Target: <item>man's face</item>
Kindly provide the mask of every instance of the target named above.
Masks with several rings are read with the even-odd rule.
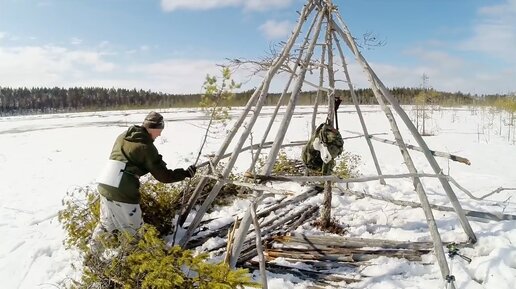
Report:
[[[152,139],[154,140],[161,135],[161,134],[163,130],[164,129],[148,129],[148,131]]]

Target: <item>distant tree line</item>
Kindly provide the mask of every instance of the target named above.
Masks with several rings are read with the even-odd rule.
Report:
[[[192,107],[198,107],[201,100],[201,94],[172,94],[153,92],[146,90],[89,87],[59,88],[14,88],[0,87],[0,115],[36,114],[45,113],[111,110],[149,108]],[[452,93],[446,92],[435,92],[433,97],[428,99],[432,104],[453,105],[464,105],[474,103],[478,98],[459,92]],[[423,90],[419,88],[396,87],[390,90],[401,104],[413,104],[415,99]],[[255,90],[250,90],[237,93],[226,105],[240,106],[245,105]],[[376,100],[371,89],[357,89],[356,91],[360,104],[377,104]],[[316,97],[316,91],[301,92],[299,99],[299,104],[304,105],[314,104]],[[337,90],[335,95],[340,96],[344,104],[351,104],[352,100],[349,90]],[[265,105],[275,105],[280,97],[280,93],[269,93]],[[321,97],[319,103],[325,103],[325,97]],[[498,96],[488,96],[493,98]]]
[[[135,90],[91,87],[81,88],[76,87],[72,88],[11,88],[0,87],[0,114],[5,115],[28,114],[85,111],[140,108],[153,107],[161,107],[190,106],[200,99],[200,95],[172,94],[160,93],[142,90]]]

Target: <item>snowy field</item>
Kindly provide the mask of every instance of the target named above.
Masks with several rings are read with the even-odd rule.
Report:
[[[62,208],[61,201],[68,190],[92,184],[108,156],[115,138],[131,124],[140,124],[148,111],[124,111],[7,117],[0,117],[0,272],[1,288],[58,288],[61,281],[79,276],[72,266],[81,264],[76,253],[65,250],[62,243],[65,236],[55,215]],[[516,188],[516,147],[498,112],[465,108],[443,108],[432,112],[432,120],[427,120],[427,130],[434,135],[425,137],[430,148],[468,158],[472,162],[470,166],[440,158],[436,158],[445,174],[449,174],[476,196],[481,196],[499,187]],[[460,251],[473,260],[469,264],[458,258],[449,263],[459,288],[475,289],[479,288],[504,289],[515,288],[516,280],[516,221],[496,222],[470,218],[471,225],[478,238],[477,245]],[[431,241],[422,209],[396,206],[390,203],[364,198],[336,195],[333,199],[333,215],[341,224],[349,226],[349,236],[407,241]],[[194,161],[201,142],[207,120],[200,111],[186,109],[161,110],[167,122],[162,137],[156,140],[156,145],[170,167],[186,167]],[[381,257],[359,270],[364,277],[362,282],[351,284],[346,288],[445,288],[438,266]],[[516,191],[503,191],[482,201],[475,201],[454,187],[455,191],[464,209],[516,215]],[[419,202],[410,180],[389,180],[385,187],[375,181],[352,185],[354,190],[395,199]],[[407,173],[398,147],[373,141],[384,174]],[[435,216],[443,241],[465,242],[466,237],[454,213],[434,211]],[[298,108],[284,142],[307,140],[311,116],[310,108]],[[385,133],[377,136],[393,140],[386,118],[377,106],[362,107],[370,134]],[[345,141],[345,150],[361,156],[360,173],[364,176],[377,174],[364,138],[357,138]],[[270,273],[269,288],[310,288],[311,282],[299,280],[291,275],[279,275]],[[450,206],[446,195],[437,180],[423,179],[431,204]],[[351,106],[342,106],[339,112],[340,130],[361,131],[357,116]],[[254,143],[259,143],[273,108],[265,108],[253,132]],[[244,213],[247,201],[238,200],[231,207],[213,211],[210,217]],[[218,135],[210,139],[203,153],[215,152],[225,135],[224,127],[219,127]],[[422,154],[410,151],[419,172],[433,173]],[[243,154],[236,163],[236,171],[245,171],[250,161],[249,154]],[[407,143],[416,145],[403,125],[398,122]],[[305,226],[297,231],[312,234],[322,234]],[[435,263],[434,254],[424,255],[425,263]],[[299,147],[286,152],[293,157],[299,157]],[[321,195],[307,201],[314,203],[321,202]],[[233,109],[232,116],[240,115],[240,109]],[[343,132],[344,137],[353,135]],[[345,285],[336,284],[335,289]]]

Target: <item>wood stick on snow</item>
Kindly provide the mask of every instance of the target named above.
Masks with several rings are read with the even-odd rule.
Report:
[[[419,251],[428,251],[433,249],[433,242],[419,242],[403,241],[379,239],[363,238],[352,237],[316,235],[310,235],[295,233],[290,233],[287,235],[274,237],[272,240],[286,246],[290,245],[295,246],[301,245],[316,250],[326,250],[330,248],[334,249],[339,248],[348,248],[346,249],[355,248],[372,248],[395,249],[407,249]],[[458,247],[464,247],[468,245],[467,243],[460,243]]]
[[[360,197],[367,197],[378,200],[385,201],[398,205],[403,206],[407,206],[415,208],[417,207],[421,207],[421,204],[414,202],[389,199],[378,196],[376,196],[362,192],[359,192],[346,189],[339,185],[336,186],[345,194],[351,194]],[[516,220],[516,215],[497,213],[484,212],[478,211],[468,210],[464,210],[466,216],[497,221]],[[431,204],[431,208],[440,211],[454,211],[453,208],[436,205]]]
[[[450,159],[451,160],[469,165],[471,165],[471,162],[466,158],[459,156],[443,152],[432,150],[430,150],[431,154],[435,156],[446,158]],[[397,143],[394,141],[373,136],[374,135],[369,135],[369,138],[380,142],[389,144],[397,146]],[[406,148],[418,151],[423,152],[423,149],[417,146],[406,144]],[[355,132],[347,130],[342,130],[344,131],[353,134],[358,135],[362,135],[358,132]]]
[[[299,203],[309,198],[314,196],[319,193],[322,189],[317,187],[307,191],[283,202],[276,204],[266,208],[262,211],[257,213],[258,218],[262,218],[268,216],[272,212],[282,209],[290,205],[294,205]],[[233,222],[225,225],[213,232],[207,234],[201,237],[199,237],[193,240],[188,244],[187,248],[194,248],[201,245],[208,239],[215,236],[223,237],[227,232],[227,230],[235,223]],[[263,223],[262,226],[266,226]]]
[[[260,264],[259,269],[260,267],[260,272],[262,283],[262,288],[267,289],[268,289],[267,278],[266,274],[265,261],[263,250],[261,235],[260,224],[259,224],[256,212],[256,203],[253,202],[251,205],[251,215],[256,234],[255,233],[256,239],[256,249]]]

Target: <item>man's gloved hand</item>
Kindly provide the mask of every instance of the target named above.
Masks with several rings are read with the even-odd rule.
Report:
[[[196,169],[195,165],[191,165],[184,171],[186,171],[190,178],[194,177],[195,173],[196,173]]]

